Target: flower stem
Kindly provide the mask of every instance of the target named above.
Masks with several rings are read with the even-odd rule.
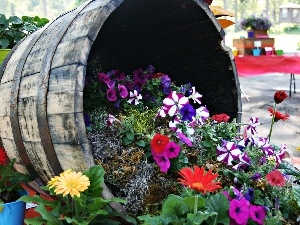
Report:
[[[270,131],[268,135],[268,138],[270,144],[271,133],[272,135],[273,126],[275,121],[276,107],[276,103],[274,103],[274,107],[273,110],[274,108],[273,112],[271,124]]]
[[[194,215],[196,215],[198,210],[198,196],[196,193],[195,198],[194,211]]]

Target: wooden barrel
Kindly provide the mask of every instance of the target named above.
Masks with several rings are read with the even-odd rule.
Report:
[[[87,2],[75,9],[62,15],[42,28],[18,43],[3,63],[0,72],[0,131],[1,141],[10,159],[17,158],[16,170],[29,173],[34,177],[36,186],[44,184],[52,177],[67,169],[84,170],[94,164],[94,160],[86,132],[83,113],[83,92],[87,66],[92,59],[97,57],[104,71],[119,69],[129,74],[136,68],[144,68],[150,64],[154,66],[156,70],[168,74],[177,84],[192,83],[203,96],[203,101],[207,106],[211,114],[226,113],[239,121],[241,108],[240,91],[236,69],[231,50],[224,45],[224,32],[208,7],[202,0],[96,0]]]

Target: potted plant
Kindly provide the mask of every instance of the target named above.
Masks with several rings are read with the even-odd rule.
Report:
[[[79,225],[87,225],[91,224],[98,225],[116,225],[120,224],[124,225],[128,224],[135,225],[137,220],[123,213],[113,211],[109,204],[120,203],[126,203],[125,200],[118,198],[104,199],[101,197],[102,187],[104,180],[104,169],[99,165],[90,167],[87,171],[81,172],[76,172],[71,170],[67,170],[56,176],[49,181],[47,186],[41,187],[45,190],[48,191],[53,199],[43,199],[40,195],[30,196],[22,196],[20,199],[28,203],[33,202],[37,203],[35,210],[40,216],[25,219],[25,224],[31,224],[40,225],[44,224],[53,225],[74,224]]]
[[[271,28],[272,24],[272,23],[268,17],[252,15],[251,16],[243,19],[242,20],[240,23],[240,27],[242,30],[246,30],[251,33],[248,33],[248,38],[253,38],[259,36],[268,36],[267,31]]]
[[[33,17],[26,16],[22,16],[22,19],[17,16],[10,16],[8,19],[4,14],[0,14],[0,43],[1,49],[3,49],[4,50],[0,52],[0,64],[2,61],[9,52],[11,48],[17,44],[20,40],[29,34],[35,31],[49,22],[49,20],[45,18],[41,18],[37,16]]]
[[[4,148],[0,148],[0,225],[22,225],[24,220],[25,210],[25,202],[20,201],[19,198],[26,193],[21,184],[31,181],[31,177],[29,175],[18,172],[14,170],[13,166],[15,162],[15,159],[9,162],[5,152]]]

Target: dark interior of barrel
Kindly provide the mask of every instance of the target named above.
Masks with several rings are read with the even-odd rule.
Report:
[[[136,69],[140,68],[145,69],[149,65],[153,65],[157,72],[162,72],[169,75],[172,80],[179,84],[185,84],[188,82],[195,86],[197,91],[203,95],[202,100],[203,104],[207,106],[211,115],[221,113],[226,113],[232,118],[236,118],[238,110],[238,96],[230,58],[227,52],[223,50],[220,44],[223,37],[216,28],[214,24],[205,11],[192,0],[161,0],[157,1],[149,0],[138,1],[134,0],[126,0],[108,17],[100,31],[96,40],[92,47],[89,57],[89,62],[95,58],[100,62],[103,72],[107,72],[113,69],[117,69],[125,72],[125,74],[131,74]]]

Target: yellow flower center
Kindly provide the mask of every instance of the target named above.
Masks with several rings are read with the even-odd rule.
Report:
[[[202,183],[196,182],[198,183],[193,183],[191,188],[194,189],[199,190],[203,190],[204,187]]]

